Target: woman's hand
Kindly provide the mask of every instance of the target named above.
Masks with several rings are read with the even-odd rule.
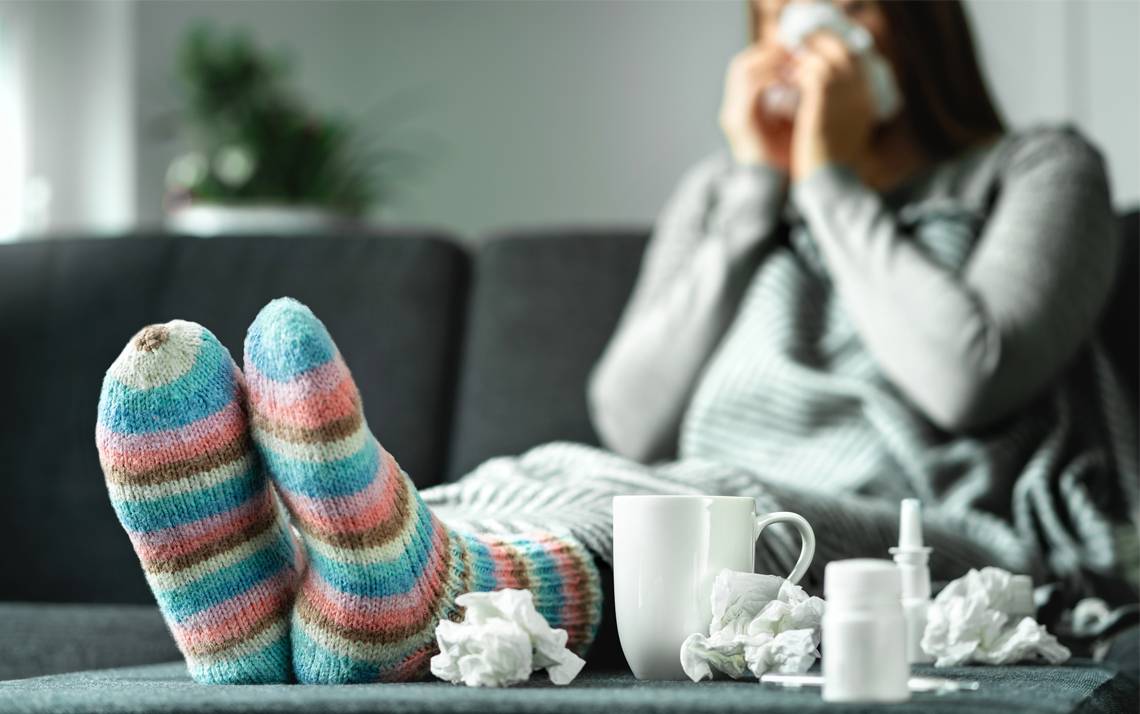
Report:
[[[735,161],[744,164],[768,164],[785,171],[790,168],[792,129],[791,122],[782,118],[769,116],[763,110],[760,99],[763,92],[781,79],[781,70],[789,60],[786,51],[779,45],[772,44],[765,46],[751,45],[736,55],[730,63],[726,75],[724,95],[719,120]]]
[[[820,32],[810,38],[804,50],[797,54],[793,77],[800,91],[800,99],[796,114],[792,144],[791,171],[795,179],[801,179],[826,163],[840,163],[854,168],[861,162],[868,147],[874,116],[872,95],[858,59],[838,38],[828,32]]]

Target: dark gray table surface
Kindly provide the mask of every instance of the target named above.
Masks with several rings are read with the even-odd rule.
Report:
[[[175,663],[71,673],[0,682],[0,712],[29,713],[225,712],[557,712],[603,711],[630,714],[637,712],[810,712],[814,711],[967,712],[1126,712],[1137,712],[1137,680],[1109,666],[1081,660],[1064,666],[967,667],[939,670],[937,674],[980,681],[980,691],[940,695],[919,694],[906,704],[887,706],[825,705],[814,689],[788,690],[748,681],[676,682],[638,682],[629,673],[585,672],[568,687],[555,687],[540,673],[524,685],[503,689],[475,689],[439,682],[338,686],[269,685],[205,686],[192,683],[183,664]]]

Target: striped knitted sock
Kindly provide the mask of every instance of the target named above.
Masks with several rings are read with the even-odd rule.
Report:
[[[299,578],[294,566],[293,542],[249,435],[243,378],[228,352],[209,331],[191,322],[175,321],[145,328],[132,339],[106,373],[100,397],[96,441],[112,504],[138,555],[156,599],[193,678],[200,683],[267,683],[292,681],[288,617]]]
[[[465,592],[529,586],[538,609],[553,626],[568,630],[570,646],[582,653],[592,640],[602,613],[599,578],[591,557],[578,542],[544,533],[495,537],[461,533],[448,528],[427,508],[410,479],[367,429],[356,385],[326,329],[306,306],[285,297],[265,306],[246,335],[245,364],[250,387],[253,437],[303,538],[310,565],[295,603],[292,632],[294,668],[298,681],[316,683],[404,681],[424,676],[437,648],[433,633],[439,620],[460,618],[454,598]]]

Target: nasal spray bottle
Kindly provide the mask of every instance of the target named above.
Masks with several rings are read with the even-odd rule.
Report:
[[[928,663],[934,660],[922,650],[921,643],[927,620],[927,612],[931,595],[931,583],[928,562],[931,548],[924,546],[921,506],[919,499],[903,499],[900,508],[899,546],[889,549],[901,575],[901,599],[906,627],[906,656],[909,663]]]

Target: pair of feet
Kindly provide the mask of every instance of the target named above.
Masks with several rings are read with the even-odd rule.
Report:
[[[243,374],[217,339],[202,326],[181,320],[147,327],[134,336],[107,372],[100,399],[96,440],[113,506],[136,551],[160,607],[196,681],[208,683],[336,683],[407,680],[423,676],[435,651],[434,629],[440,619],[460,617],[454,598],[465,592],[514,587],[531,588],[537,608],[553,626],[567,629],[570,648],[583,652],[596,631],[601,605],[597,574],[589,554],[575,541],[545,533],[518,535],[469,534],[450,529],[429,511],[408,477],[368,430],[357,390],[344,361],[323,324],[302,303],[282,297],[263,308],[246,334]],[[290,519],[301,537],[298,543],[289,528]]]

